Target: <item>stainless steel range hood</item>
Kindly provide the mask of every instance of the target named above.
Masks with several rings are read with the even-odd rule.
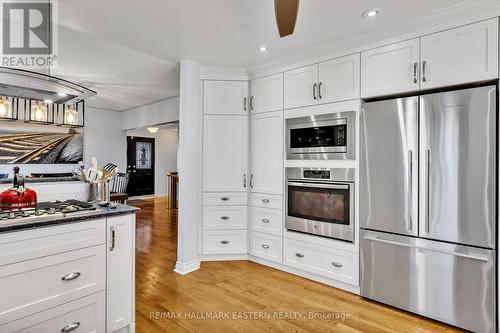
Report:
[[[65,103],[72,104],[95,95],[96,92],[83,86],[74,83],[60,78],[30,71],[5,67],[0,67],[0,96],[5,96],[35,100],[49,100],[55,103]]]

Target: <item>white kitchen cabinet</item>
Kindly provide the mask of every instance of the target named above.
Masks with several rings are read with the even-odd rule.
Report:
[[[248,151],[248,144],[247,132],[248,120],[247,116],[207,115],[204,119],[203,163],[203,190],[206,192],[245,192],[247,187],[248,179],[247,171]]]
[[[318,104],[335,102],[345,100],[356,99],[360,97],[360,53],[324,62],[319,64]]]
[[[318,64],[307,66],[288,71],[284,73],[284,108],[287,109],[308,106],[317,104],[318,100],[317,92],[318,78]]]
[[[250,183],[251,191],[257,193],[282,194],[283,164],[283,111],[251,115],[251,170]]]
[[[248,235],[247,230],[209,230],[203,232],[203,250],[204,254],[243,254],[248,253]]]
[[[361,53],[361,93],[362,97],[369,97],[381,95],[395,94],[408,91],[418,90],[420,86],[419,79],[419,38],[414,39],[370,50]]]
[[[249,102],[252,113],[258,113],[276,111],[283,109],[283,73],[279,73],[277,74],[257,79],[256,79],[251,82],[251,93],[250,102]]]
[[[233,115],[244,115],[248,114],[248,81],[204,81],[203,88],[203,108],[204,114]]]
[[[243,229],[247,229],[247,206],[204,206],[203,211],[203,228],[206,230],[226,230]]]
[[[250,254],[257,257],[280,263],[282,263],[283,246],[282,241],[282,237],[263,233],[256,232],[252,232],[251,235]]]
[[[106,291],[107,295],[107,332],[113,332],[133,324],[134,320],[135,284],[135,215],[126,215],[122,216],[111,217],[107,219],[107,287]]]
[[[433,88],[457,84],[493,79],[498,78],[498,18],[493,19],[421,37],[421,62],[422,66],[421,85],[422,89]]]

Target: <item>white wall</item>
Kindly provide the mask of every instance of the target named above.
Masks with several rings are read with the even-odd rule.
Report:
[[[177,160],[178,138],[178,131],[168,128],[170,129],[160,129],[157,133],[153,134],[145,129],[131,130],[126,131],[126,136],[132,136],[154,138],[155,140],[155,196],[165,196],[168,190],[168,186],[167,173],[173,171],[177,171]]]
[[[177,121],[179,120],[179,97],[176,97],[146,105],[131,109],[123,112],[122,127],[125,130],[140,128],[152,125],[167,123]]]

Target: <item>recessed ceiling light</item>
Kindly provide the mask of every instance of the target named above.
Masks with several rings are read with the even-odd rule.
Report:
[[[259,50],[261,51],[259,52],[266,52],[267,51],[267,47],[263,45],[264,46],[260,46]]]
[[[66,97],[67,95],[67,94],[60,92],[58,92],[57,95],[62,97]]]
[[[368,18],[374,17],[382,11],[379,9],[368,9],[370,10],[366,10],[363,14],[364,17],[370,17]]]

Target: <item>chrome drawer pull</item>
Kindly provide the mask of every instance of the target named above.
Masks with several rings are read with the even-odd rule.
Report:
[[[265,249],[269,249],[269,245],[264,244],[261,246]]]
[[[300,253],[295,253],[296,256],[300,258],[303,258],[304,256],[304,254]]]
[[[222,240],[221,243],[224,244],[229,244],[229,241],[227,240]]]
[[[336,262],[332,262],[332,265],[335,267],[340,268],[344,266],[340,263]]]
[[[224,220],[229,220],[229,216],[222,216],[221,219]]]
[[[270,202],[270,200],[268,199],[262,199],[262,202],[266,204]]]
[[[76,279],[82,274],[79,272],[73,272],[75,273],[71,273],[66,275],[61,278],[61,280],[66,281],[71,281]]]
[[[222,197],[221,200],[224,201],[229,201],[229,198],[227,197]]]
[[[75,330],[80,326],[80,322],[74,322],[76,323],[69,324],[62,328],[61,331],[62,332],[70,332]]]
[[[262,222],[264,223],[268,223],[271,221],[268,219],[264,219],[266,218],[262,219]]]

